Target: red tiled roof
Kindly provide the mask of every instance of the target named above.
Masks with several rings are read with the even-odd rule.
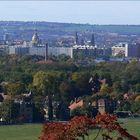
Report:
[[[47,61],[42,60],[42,61],[35,62],[38,64],[50,64],[55,63],[51,60],[47,60]]]
[[[84,105],[84,101],[82,100],[75,102],[70,105],[69,108],[71,110],[73,110],[79,107],[82,107]]]

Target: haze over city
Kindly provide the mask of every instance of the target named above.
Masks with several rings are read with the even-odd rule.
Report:
[[[100,24],[140,24],[140,17],[139,12],[140,2],[138,1],[1,1],[0,4],[0,20],[4,20],[9,21],[9,20],[22,21],[41,21],[58,22],[79,23]]]

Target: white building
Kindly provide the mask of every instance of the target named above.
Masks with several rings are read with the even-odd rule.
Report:
[[[29,50],[29,55],[33,55],[44,56],[47,54],[47,51],[45,46],[37,46],[35,47],[30,47]]]
[[[57,56],[64,54],[67,56],[70,56],[70,58],[73,58],[73,48],[71,47],[48,47],[48,55],[52,55]]]
[[[97,46],[87,45],[75,45],[74,44],[73,49],[93,49],[97,48]]]
[[[96,49],[97,51],[97,46],[87,45],[74,45],[72,49],[73,49],[73,57],[77,58],[82,57],[94,57],[92,58],[96,57],[96,51],[97,53]]]
[[[116,45],[111,48],[112,50],[112,56],[118,56],[116,55],[125,56],[126,51],[126,47],[129,45],[126,43],[120,43]]]
[[[121,55],[121,56],[133,58],[133,57],[138,58],[140,58],[140,44],[135,43],[131,44],[123,43],[121,43],[117,45],[112,47],[112,56],[114,56]]]
[[[20,45],[21,46],[17,45],[14,45],[16,46],[9,46],[9,54],[11,54],[24,55],[29,54],[29,47],[25,47]]]
[[[44,55],[51,56],[58,56],[64,54],[67,56],[69,56],[71,59],[73,56],[73,50],[70,46],[70,48],[66,47],[53,47],[41,46],[38,46],[34,47],[30,47],[29,50],[29,55],[33,55],[46,56]]]
[[[72,47],[49,47],[48,45],[42,44],[41,45],[40,40],[38,34],[35,32],[30,43],[25,42],[21,45],[10,46],[9,49],[9,54],[26,55],[24,54],[32,55],[47,56],[58,56],[63,54],[70,57],[70,58],[77,57],[77,58],[82,57],[89,57],[94,58],[101,55],[105,55],[108,51],[107,49],[103,48],[97,48],[94,41],[94,35],[92,35],[92,39],[91,40],[90,45],[75,45]]]

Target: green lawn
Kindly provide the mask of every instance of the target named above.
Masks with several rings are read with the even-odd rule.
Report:
[[[6,126],[0,126],[0,140],[38,140],[38,138],[40,135],[42,129],[42,125],[40,124],[26,124],[24,125],[16,125],[8,126],[10,125]]]
[[[134,135],[138,137],[140,140],[140,119],[126,119],[122,120],[119,121],[123,122],[123,125],[121,125],[129,131],[127,132],[129,132]]]
[[[38,138],[40,135],[42,129],[42,125],[40,124],[26,124],[24,125],[18,125],[4,126],[0,126],[0,140],[38,140]],[[119,121],[124,123],[122,125],[126,128],[127,128],[130,133],[135,135],[140,138],[140,119],[123,119],[122,121],[122,119]],[[96,135],[98,131],[99,130],[92,130],[90,133],[89,140],[93,140],[93,139]],[[98,138],[98,140],[102,140],[100,135]],[[118,134],[114,134],[114,138],[115,136],[116,135]],[[88,140],[88,138],[86,139]]]

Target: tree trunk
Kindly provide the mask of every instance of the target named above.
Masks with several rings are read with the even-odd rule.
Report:
[[[49,120],[53,120],[53,110],[52,99],[52,95],[49,95],[48,98],[48,114]]]

